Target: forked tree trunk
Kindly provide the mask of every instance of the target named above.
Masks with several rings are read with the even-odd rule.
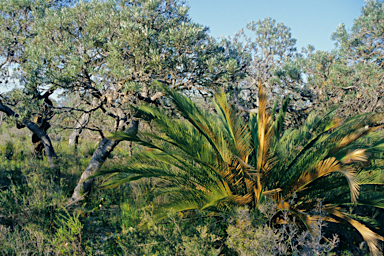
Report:
[[[56,169],[56,174],[60,176],[59,170],[56,166],[56,162],[57,156],[55,152],[50,139],[47,133],[37,125],[33,122],[27,119],[25,119],[21,121],[22,126],[20,127],[25,127],[25,126],[35,134],[42,142],[43,143],[47,158],[49,164],[52,169]],[[5,113],[7,116],[19,118],[19,115],[15,113],[12,109],[7,106],[3,105],[0,101],[0,111]]]
[[[43,144],[47,159],[51,168],[54,169],[57,167],[56,164],[57,156],[53,147],[50,139],[48,135],[44,130],[39,128],[36,124],[28,120],[23,120],[22,123],[23,124],[29,129],[41,140]],[[59,170],[58,168],[56,171],[56,175],[60,175]]]
[[[82,174],[79,182],[75,188],[71,200],[71,204],[82,200],[86,194],[88,194],[90,191],[94,182],[94,178],[88,178],[100,170],[103,164],[114,148],[118,145],[120,141],[116,140],[111,140],[104,137],[99,144],[98,147],[92,156],[91,160],[85,171]],[[132,120],[131,124],[126,133],[136,134],[138,130],[138,121]]]

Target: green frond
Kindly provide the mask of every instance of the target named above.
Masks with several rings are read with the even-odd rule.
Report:
[[[278,138],[279,138],[282,132],[283,127],[286,113],[287,113],[290,100],[290,99],[287,95],[283,101],[282,105],[280,109],[277,117],[275,123],[275,133]],[[273,116],[272,117],[273,119]]]
[[[229,141],[227,145],[234,155],[239,156],[249,155],[251,149],[249,144],[250,134],[248,128],[237,115],[235,110],[232,106],[227,103],[226,94],[222,91],[215,95],[214,105],[222,123],[224,128],[229,136]]]
[[[371,168],[366,168],[363,170],[358,172],[358,174],[356,175],[356,179],[360,185],[384,185],[384,173],[382,169],[378,169],[374,166]]]
[[[327,206],[324,210],[329,213],[341,219],[350,223],[362,236],[367,243],[368,246],[370,250],[373,255],[380,255],[380,251],[377,245],[378,240],[384,241],[384,238],[371,230],[363,224],[355,220],[346,214],[347,213],[342,212],[340,208],[332,206]]]
[[[275,119],[275,114],[277,113],[275,113],[277,108],[278,102],[278,98],[276,98],[273,105],[271,112],[271,118],[274,119]]]
[[[182,116],[186,119],[205,137],[218,154],[218,155],[222,157],[220,149],[221,149],[220,143],[222,138],[220,137],[218,138],[216,133],[217,129],[215,129],[214,123],[210,121],[206,113],[204,113],[188,98],[178,93],[174,90],[167,87],[157,82],[158,87],[159,86],[168,93],[170,97],[176,108]]]
[[[329,221],[348,223],[361,233],[373,253],[377,252],[377,240],[382,238],[365,225],[363,218],[346,214],[343,210],[351,206],[364,205],[384,209],[383,191],[384,181],[384,133],[377,130],[384,126],[382,114],[363,114],[344,120],[334,118],[334,108],[323,116],[311,112],[304,124],[296,129],[283,130],[284,121],[290,99],[286,97],[276,115],[277,100],[271,113],[267,113],[267,97],[263,87],[259,83],[259,110],[257,114],[250,114],[248,123],[243,122],[232,105],[228,103],[226,94],[221,91],[216,94],[214,102],[216,113],[209,113],[201,109],[187,97],[163,85],[157,84],[168,94],[171,105],[175,107],[182,118],[178,119],[171,116],[165,111],[150,105],[142,105],[137,108],[137,113],[156,127],[156,132],[138,132],[137,134],[115,133],[108,138],[119,140],[133,141],[146,149],[127,160],[126,164],[99,173],[112,175],[104,185],[109,187],[144,178],[155,177],[159,182],[152,192],[153,197],[164,196],[167,203],[157,206],[156,213],[159,218],[166,216],[166,210],[172,208],[177,211],[198,210],[215,211],[225,211],[234,206],[247,205],[253,209],[257,208],[260,201],[266,197],[275,200],[277,204],[294,200],[292,204],[281,204],[280,209],[288,212],[302,220],[302,227],[309,227],[309,223],[319,217],[311,214],[319,198],[330,215],[325,218]]]

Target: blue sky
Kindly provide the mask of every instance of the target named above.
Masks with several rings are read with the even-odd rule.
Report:
[[[189,0],[188,4],[190,7],[190,16],[194,22],[210,27],[210,33],[213,37],[232,36],[240,29],[245,27],[248,22],[255,21],[269,17],[283,23],[287,26],[291,28],[292,37],[297,39],[298,50],[309,44],[314,45],[316,50],[325,50],[329,51],[334,49],[334,43],[330,38],[332,33],[340,23],[344,23],[347,29],[351,29],[354,20],[361,15],[361,9],[364,5],[365,0],[239,0],[235,1],[231,0]]]
[[[332,33],[340,23],[344,23],[347,29],[351,28],[353,24],[353,20],[361,15],[361,9],[364,5],[365,0],[235,0],[190,0],[186,3],[190,8],[190,16],[194,22],[210,27],[210,33],[213,37],[232,36],[239,30],[245,27],[248,22],[270,17],[282,23],[291,28],[292,37],[297,39],[297,46],[299,50],[303,47],[309,44],[314,45],[316,50],[325,50],[329,51],[334,49],[334,43],[330,38]],[[12,89],[12,86],[5,88],[0,85],[0,92]]]

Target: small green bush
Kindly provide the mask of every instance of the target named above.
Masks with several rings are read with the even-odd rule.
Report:
[[[5,146],[4,155],[7,160],[11,160],[12,159],[14,155],[15,147],[13,142],[9,140],[10,141],[7,141]]]
[[[235,213],[230,220],[230,224],[227,231],[228,237],[225,244],[230,248],[235,250],[238,254],[243,256],[260,255],[314,255],[318,256],[323,255],[334,255],[331,250],[335,249],[340,239],[335,235],[330,239],[324,239],[322,231],[325,225],[322,219],[324,217],[320,203],[317,209],[320,218],[312,223],[311,231],[301,231],[294,219],[290,219],[287,211],[281,211],[272,203],[260,205],[262,217],[269,221],[269,224],[257,224],[259,220],[252,215],[248,209],[244,207],[236,209]],[[271,219],[278,215],[282,216],[281,226],[271,226]]]
[[[65,214],[59,214],[58,218],[55,222],[58,228],[57,228],[52,240],[52,244],[55,248],[57,252],[61,254],[82,255],[86,255],[82,246],[82,236],[83,224],[79,221],[80,211],[77,213],[74,212],[72,215],[63,207]]]

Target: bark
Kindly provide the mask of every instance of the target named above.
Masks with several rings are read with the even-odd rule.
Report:
[[[53,147],[50,139],[48,135],[44,130],[39,128],[37,125],[32,122],[28,120],[23,120],[22,123],[23,124],[30,130],[39,137],[43,144],[46,155],[51,168],[56,168],[56,164],[57,156]],[[58,169],[57,168],[57,172],[58,176],[60,174]]]
[[[80,135],[83,129],[88,123],[90,118],[91,112],[96,110],[99,106],[98,107],[99,100],[96,98],[94,98],[90,107],[86,112],[84,112],[80,120],[75,123],[74,129],[69,137],[69,145],[76,146],[77,146],[79,138]]]
[[[133,153],[132,141],[130,141],[128,147],[129,145],[129,157],[131,157]]]
[[[0,127],[1,127],[3,120],[3,116],[4,112],[1,112],[0,117]]]
[[[31,121],[27,119],[25,119],[21,121],[22,126],[25,126],[35,134],[42,142],[43,143],[47,158],[51,168],[54,169],[56,168],[56,162],[57,156],[55,152],[50,139],[47,133],[37,125]],[[0,111],[3,112],[9,116],[18,118],[20,116],[19,115],[15,113],[12,109],[7,106],[3,105],[0,101]],[[57,170],[57,174],[59,174],[58,168]]]
[[[82,174],[80,180],[78,184],[75,188],[71,200],[74,201],[79,201],[84,198],[82,197],[90,191],[92,186],[94,182],[94,178],[89,179],[89,177],[95,173],[100,170],[103,164],[114,148],[118,145],[119,141],[115,140],[110,140],[104,137],[99,144],[98,147],[94,153],[89,164],[86,169]]]
[[[43,158],[43,154],[44,144],[42,140],[34,133],[32,136],[33,149],[33,153],[34,155],[37,159],[41,159]],[[46,132],[50,127],[51,126],[47,121],[43,121],[41,118],[37,118],[35,122],[34,123],[40,124],[38,127]],[[46,153],[45,154],[46,156]]]
[[[32,137],[33,149],[33,153],[34,157],[40,160],[43,159],[43,155],[44,153],[43,151],[44,147],[43,143],[40,139],[36,134],[33,134]]]
[[[81,133],[84,126],[89,122],[90,114],[88,113],[84,113],[81,118],[76,124],[73,131],[69,137],[69,145],[73,146],[77,146],[79,137]]]
[[[90,191],[92,187],[94,182],[94,178],[88,178],[90,177],[101,169],[102,165],[113,150],[119,143],[121,141],[115,140],[111,140],[104,137],[100,142],[98,147],[94,153],[89,164],[86,169],[82,174],[80,180],[78,184],[75,188],[72,196],[70,204],[75,203],[82,200]],[[138,130],[138,121],[132,120],[131,124],[126,132],[136,134]]]

